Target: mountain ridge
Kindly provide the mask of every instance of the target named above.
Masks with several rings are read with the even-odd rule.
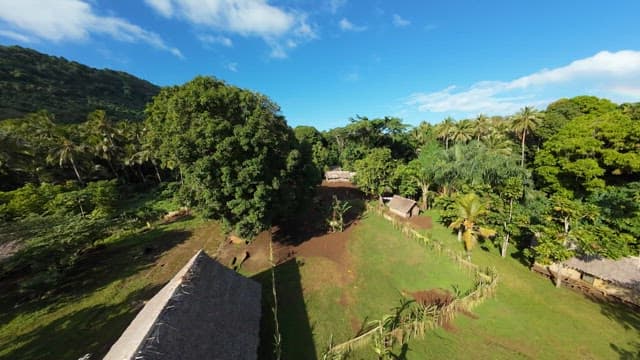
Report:
[[[46,110],[53,114],[58,123],[76,123],[86,120],[87,114],[98,109],[106,110],[108,116],[118,120],[125,119],[136,121],[143,119],[145,106],[160,90],[159,86],[125,72],[108,69],[98,69],[64,58],[41,53],[35,50],[18,46],[0,46],[0,120],[19,117],[41,110]]]

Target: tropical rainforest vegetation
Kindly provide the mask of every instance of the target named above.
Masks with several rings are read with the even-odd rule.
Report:
[[[356,172],[355,183],[372,198],[387,194],[399,194],[417,200],[424,209],[438,209],[442,221],[464,245],[470,260],[476,243],[483,241],[500,248],[503,258],[514,245],[525,261],[556,262],[580,254],[617,258],[640,253],[640,103],[619,105],[590,95],[558,100],[541,111],[528,106],[509,116],[486,116],[456,120],[448,118],[436,124],[425,122],[413,127],[394,117],[375,118],[355,117],[342,127],[322,131],[310,126],[290,127],[276,104],[265,96],[209,77],[198,77],[183,85],[162,88],[157,94],[155,86],[119,73],[95,71],[58,59],[39,60],[35,52],[18,48],[0,48],[0,52],[18,53],[22,56],[0,56],[0,102],[5,120],[0,121],[0,244],[19,243],[17,253],[0,263],[0,281],[18,273],[26,279],[18,284],[20,296],[31,298],[43,297],[72,274],[72,269],[105,240],[117,233],[136,231],[161,215],[157,207],[123,207],[127,200],[142,192],[192,209],[203,216],[220,220],[225,230],[251,241],[259,232],[290,218],[310,202],[324,170],[337,166]],[[135,108],[150,99],[143,114],[136,113]],[[80,75],[95,76],[91,81]]]
[[[98,70],[63,58],[46,55],[33,50],[16,46],[0,46],[0,119],[20,117],[44,109],[48,110],[59,123],[76,123],[84,121],[88,113],[101,108],[111,117],[117,119],[142,120],[144,107],[159,91],[160,87],[126,73],[112,70]]]

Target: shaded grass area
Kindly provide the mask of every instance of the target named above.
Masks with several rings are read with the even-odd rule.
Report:
[[[474,358],[491,359],[633,359],[640,358],[640,314],[627,307],[617,304],[591,301],[579,293],[566,289],[556,289],[550,281],[533,273],[520,263],[515,248],[507,259],[501,258],[497,249],[487,245],[485,251],[478,247],[473,252],[473,262],[482,266],[494,266],[500,275],[497,297],[486,301],[474,310],[480,319],[473,320],[463,316],[458,316],[454,323],[457,330],[453,333],[438,328],[422,340],[413,340],[409,345],[408,359],[438,358],[465,359],[472,353]],[[429,212],[434,219],[433,237],[451,248],[462,250],[454,235],[437,221],[438,212]]]
[[[347,274],[341,274],[342,268],[332,260],[322,257],[298,257],[297,267],[277,268],[276,279],[278,287],[280,323],[283,340],[283,359],[319,359],[331,340],[335,344],[353,338],[366,321],[377,319],[398,305],[404,291],[409,292],[440,287],[452,291],[452,285],[458,285],[463,291],[472,288],[472,277],[444,257],[426,252],[424,247],[413,241],[404,238],[387,222],[379,216],[370,215],[360,221],[349,240],[350,266]],[[273,342],[272,332],[263,330],[262,343]],[[374,358],[374,353],[366,350],[357,355],[366,358]],[[263,318],[271,314],[271,310],[263,309]],[[263,359],[271,358],[268,351],[262,354]],[[261,282],[266,285],[264,277]]]
[[[281,345],[282,359],[303,359],[312,360],[316,359],[316,351],[313,339],[313,328],[309,321],[301,281],[300,266],[305,266],[294,258],[275,267],[276,288],[279,306],[278,316],[281,336],[282,340]],[[275,325],[273,313],[274,300],[272,291],[271,270],[267,270],[251,277],[263,285],[262,311],[259,354],[259,359],[274,359],[274,343]]]
[[[93,358],[101,358],[147,300],[157,292],[198,249],[203,248],[213,254],[222,237],[218,224],[197,219],[192,219],[161,226],[149,231],[123,234],[107,239],[98,250],[86,255],[74,267],[67,278],[45,298],[35,299],[25,303],[16,303],[19,294],[5,293],[0,294],[0,305],[3,310],[0,316],[0,359],[76,359],[87,353],[91,353]]]

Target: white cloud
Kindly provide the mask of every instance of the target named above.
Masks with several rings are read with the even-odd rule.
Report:
[[[347,19],[346,18],[342,18],[339,23],[339,26],[341,30],[346,31],[353,31],[358,32],[363,31],[367,29],[366,26],[359,26],[352,23]]]
[[[397,27],[405,27],[411,24],[412,23],[408,20],[403,18],[399,15],[398,14],[394,14],[393,17],[393,25]]]
[[[282,50],[273,47],[284,47],[279,43],[291,39],[298,44],[318,37],[312,25],[307,22],[307,15],[301,12],[284,10],[278,7],[271,5],[265,0],[145,0],[147,5],[166,18],[176,18],[184,20],[196,26],[219,32],[238,34],[242,36],[253,36],[263,38],[272,48],[272,54],[276,54],[277,58],[286,57]]]
[[[546,69],[509,81],[485,81],[476,83],[468,88],[460,90],[453,85],[439,91],[428,93],[415,93],[410,96],[406,103],[417,107],[419,111],[428,112],[491,113],[511,113],[526,105],[542,106],[548,103],[548,94],[553,92],[553,97],[587,94],[610,97],[614,100],[627,101],[640,98],[640,89],[637,85],[640,81],[640,51],[626,50],[615,52],[602,51],[593,56],[574,61],[567,65],[552,69]]]
[[[70,41],[87,41],[93,34],[106,35],[120,41],[135,43],[141,42],[171,53],[178,57],[182,57],[181,51],[166,44],[158,34],[144,29],[124,19],[113,16],[102,16],[95,13],[90,3],[80,0],[63,0],[49,1],[27,0],[0,0],[0,21],[4,26],[8,26],[12,29],[2,31],[12,33],[15,40],[17,34],[26,38],[35,38],[57,42]]]
[[[234,72],[238,72],[238,64],[236,62],[232,62],[227,64],[227,69],[230,71]]]
[[[227,37],[219,35],[200,34],[202,35],[198,35],[198,39],[202,42],[206,44],[217,44],[222,45],[226,47],[232,47],[233,43],[231,39]]]
[[[33,42],[33,39],[27,36],[13,31],[7,30],[0,30],[0,36],[20,42],[27,43]]]
[[[346,4],[346,0],[329,0],[329,9],[332,14],[334,14],[341,8]]]
[[[144,0],[147,4],[153,8],[163,16],[167,17],[171,17],[173,13],[173,8],[171,0]]]

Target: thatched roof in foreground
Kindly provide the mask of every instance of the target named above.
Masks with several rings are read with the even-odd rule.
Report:
[[[261,312],[261,287],[257,282],[243,277],[218,263],[200,250],[144,307],[110,350],[104,359],[111,360],[136,359],[186,359],[256,359],[259,340],[259,332]]]
[[[413,200],[409,199],[396,195],[394,195],[388,204],[389,208],[398,211],[402,213],[409,213],[414,206],[417,206],[417,203]]]
[[[623,286],[640,288],[640,257],[628,257],[617,260],[606,259],[593,256],[589,257],[585,256],[580,258],[572,258],[564,262],[566,266],[605,280],[616,283]]]

